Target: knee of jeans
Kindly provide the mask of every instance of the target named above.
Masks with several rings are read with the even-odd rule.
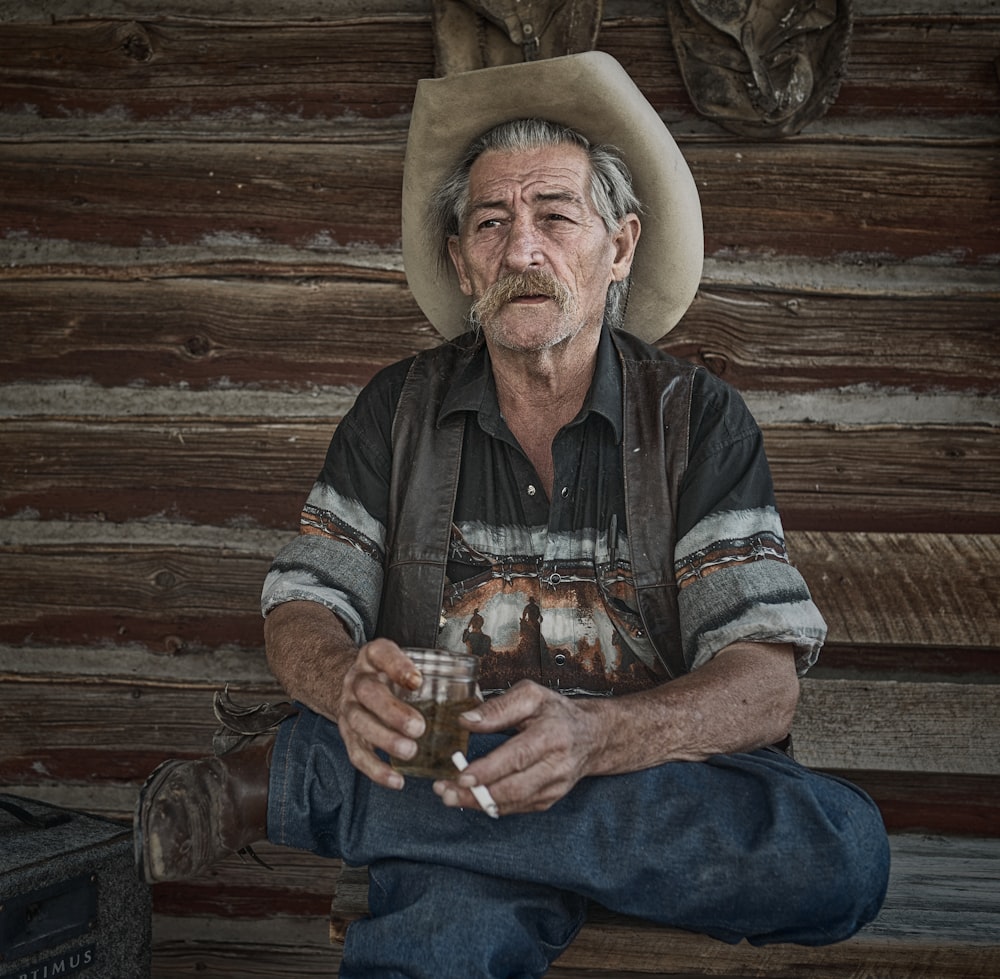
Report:
[[[351,925],[343,956],[361,976],[360,963],[372,952],[385,967],[387,956],[394,956],[403,974],[440,977],[444,975],[525,977],[541,976],[575,936],[585,917],[585,899],[542,886],[488,877],[452,868],[411,864],[404,861],[386,860],[370,866],[369,904],[374,918]]]
[[[830,920],[829,927],[835,934],[832,940],[848,938],[875,918],[882,907],[888,887],[891,856],[888,838],[880,812],[872,801],[866,797],[859,797],[857,805],[842,827],[839,871],[841,883],[839,890],[841,898],[839,919]]]

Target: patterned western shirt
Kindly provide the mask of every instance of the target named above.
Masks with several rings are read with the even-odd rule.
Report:
[[[621,366],[607,331],[600,341],[594,380],[580,414],[553,441],[554,482],[551,501],[500,414],[488,352],[484,346],[452,383],[440,414],[465,416],[464,439],[438,645],[479,655],[481,688],[488,696],[526,677],[569,694],[606,695],[644,689],[665,679],[638,615],[630,567],[621,452],[623,418]],[[687,468],[681,487],[674,567],[685,656],[695,669],[731,643],[743,640],[794,643],[801,673],[816,660],[826,628],[799,573],[789,564],[760,431],[736,391],[703,369],[697,371],[693,391]],[[382,595],[393,416],[411,359],[382,370],[361,393],[333,436],[324,466],[303,509],[299,536],[279,552],[263,587],[263,613],[281,602],[302,599],[320,602],[340,616],[358,644],[372,638]]]

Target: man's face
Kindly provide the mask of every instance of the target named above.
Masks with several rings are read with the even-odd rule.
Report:
[[[640,224],[634,214],[627,217],[618,233],[609,233],[590,199],[590,165],[586,153],[576,145],[562,144],[521,152],[488,151],[478,158],[470,171],[470,206],[459,235],[448,242],[463,294],[471,296],[485,336],[494,345],[521,352],[543,351],[569,340],[584,330],[600,330],[609,283],[628,274]]]

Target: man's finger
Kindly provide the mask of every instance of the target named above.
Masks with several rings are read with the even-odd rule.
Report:
[[[521,682],[503,694],[493,697],[460,715],[471,729],[485,733],[493,733],[516,728],[538,712],[541,701],[548,692],[536,684]]]
[[[398,790],[403,788],[404,782],[403,776],[380,758],[374,751],[371,746],[352,734],[343,738],[350,759],[355,768],[374,782],[385,787]]]
[[[365,674],[357,677],[353,685],[353,699],[367,714],[376,719],[385,727],[413,739],[420,738],[426,729],[426,721],[419,711],[395,697],[385,682],[370,674]],[[349,701],[345,706],[349,724],[354,724],[357,719]]]
[[[359,667],[365,672],[372,672],[383,675],[387,680],[411,689],[418,689],[420,682],[420,675],[419,671],[398,645],[388,640],[376,639],[363,646],[359,653]]]

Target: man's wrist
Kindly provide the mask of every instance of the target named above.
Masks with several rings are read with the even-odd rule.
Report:
[[[356,650],[340,620],[324,606],[309,601],[293,601],[276,606],[265,618],[264,629],[268,663],[275,677],[289,696],[315,711],[335,721],[345,676],[356,655]]]
[[[584,775],[603,775],[619,773],[630,769],[622,766],[629,760],[624,755],[623,746],[629,742],[621,737],[620,725],[628,722],[621,705],[622,697],[601,697],[585,700],[580,703],[589,730],[586,739],[589,749]]]

